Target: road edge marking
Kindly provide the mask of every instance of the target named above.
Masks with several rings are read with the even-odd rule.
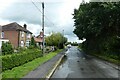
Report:
[[[45,78],[47,79],[45,80],[49,80],[51,76],[52,76],[54,72],[57,68],[60,63],[65,55],[64,53],[55,64],[52,69],[52,71],[51,69],[49,74],[48,72],[48,74]]]

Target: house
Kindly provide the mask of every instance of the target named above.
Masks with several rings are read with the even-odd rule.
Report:
[[[27,25],[25,24],[24,23],[23,27],[17,23],[15,22],[5,25],[2,26],[1,39],[8,39],[10,43],[11,43],[14,48],[21,47],[29,46],[30,41],[31,41],[32,34],[33,33],[28,30],[27,29]]]
[[[2,26],[0,26],[0,52],[1,50],[2,42],[9,42],[9,40],[7,39],[3,39],[1,38],[3,34],[2,31]]]
[[[2,26],[0,26],[0,52],[1,50],[2,42],[9,42],[9,40],[7,39],[3,39],[2,37],[3,35],[2,30]]]
[[[37,46],[40,46],[42,49],[43,37],[43,32],[39,32],[41,33],[36,37],[34,37],[35,43],[36,41]]]

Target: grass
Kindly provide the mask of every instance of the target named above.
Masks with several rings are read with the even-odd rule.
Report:
[[[119,60],[115,58],[113,58],[109,55],[103,54],[92,53],[89,55],[92,55],[96,57],[104,60],[115,64],[118,65],[120,65]],[[83,48],[79,47],[77,48],[81,49]],[[117,57],[118,57],[118,56],[117,55]]]
[[[104,60],[108,61],[109,62],[113,63],[117,65],[119,65],[119,60],[111,58],[111,57],[104,55],[96,54],[92,54],[92,55]]]
[[[56,55],[58,55],[56,54],[62,51],[62,49],[60,50],[58,50],[54,52],[48,53],[50,54],[45,55],[42,57],[36,59],[21,66],[13,68],[12,70],[8,70],[4,72],[2,72],[2,78],[21,78],[27,74],[31,71],[33,70],[45,62],[49,60]]]

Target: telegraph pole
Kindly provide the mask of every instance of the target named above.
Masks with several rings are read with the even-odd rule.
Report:
[[[43,38],[43,42],[42,47],[43,45],[42,49],[42,53],[44,56],[44,47],[45,47],[44,43],[45,45],[44,40],[44,2],[42,2],[42,26]]]
[[[64,46],[64,28],[63,30],[63,48]]]

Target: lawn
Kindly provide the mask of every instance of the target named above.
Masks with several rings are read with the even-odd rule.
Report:
[[[60,50],[56,50],[58,51],[52,52],[50,53],[45,55],[42,57],[37,58],[32,61],[25,64],[21,66],[13,68],[12,70],[7,70],[3,72],[2,73],[2,78],[21,78],[27,74],[31,71],[33,70],[45,62],[49,60],[56,55],[58,55],[56,54],[62,51],[62,49]]]

